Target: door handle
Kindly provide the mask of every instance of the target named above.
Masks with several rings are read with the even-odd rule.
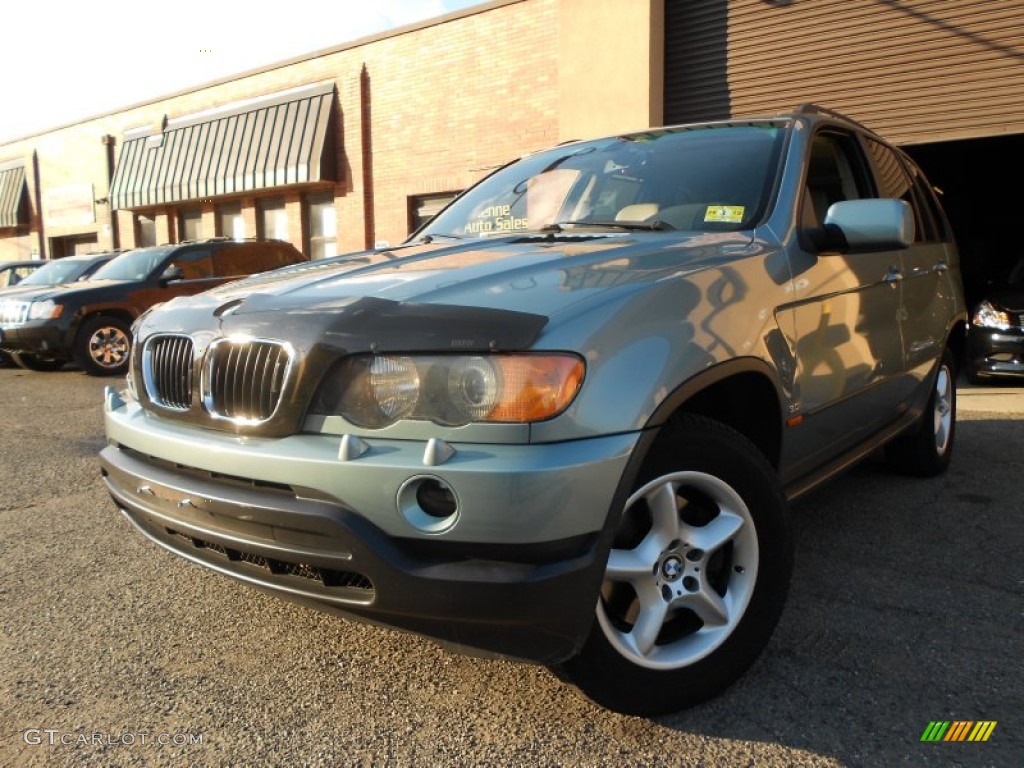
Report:
[[[938,273],[946,273],[949,269],[949,265],[943,261],[939,261],[934,265],[933,270]]]
[[[900,268],[894,266],[889,268],[889,270],[884,278],[884,282],[894,285],[894,286],[905,278]]]

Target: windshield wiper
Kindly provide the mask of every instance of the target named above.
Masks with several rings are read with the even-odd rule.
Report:
[[[666,222],[655,219],[650,221],[616,221],[584,220],[555,222],[540,228],[540,232],[561,232],[567,227],[614,228],[626,230],[653,231],[665,231],[676,230],[673,226]]]
[[[427,234],[417,239],[416,242],[428,244],[439,238],[443,238],[457,240],[461,240],[465,239],[464,237],[447,233],[438,233],[434,234]]]

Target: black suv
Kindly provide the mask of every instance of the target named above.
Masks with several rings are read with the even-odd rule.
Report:
[[[90,375],[115,375],[127,371],[131,342],[130,325],[140,314],[152,306],[178,296],[191,295],[238,278],[309,260],[290,243],[276,240],[232,240],[221,238],[142,248],[125,252],[98,270],[90,280],[74,284],[46,287],[0,301],[0,350],[7,351],[20,366],[32,370],[57,370],[72,359]]]

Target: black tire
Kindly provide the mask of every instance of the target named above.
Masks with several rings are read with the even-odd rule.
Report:
[[[11,352],[10,356],[14,363],[18,366],[26,370],[40,372],[47,372],[58,371],[65,365],[65,361],[61,360],[47,359],[40,358],[31,353],[17,353]]]
[[[947,349],[941,359],[933,380],[931,393],[926,408],[914,426],[886,446],[886,460],[890,467],[899,473],[921,477],[931,477],[942,473],[948,468],[954,448],[956,425],[956,372],[952,353]]]
[[[792,568],[792,541],[787,504],[773,467],[749,440],[731,428],[703,417],[683,416],[662,434],[643,464],[636,488],[627,502],[614,539],[593,627],[579,654],[563,664],[559,672],[599,705],[625,714],[655,716],[697,705],[721,693],[747,670],[767,644],[785,604]]]
[[[128,368],[131,345],[131,334],[129,324],[118,318],[106,316],[97,316],[86,320],[80,328],[76,337],[74,352],[75,361],[87,374],[95,376],[107,376],[124,374]]]

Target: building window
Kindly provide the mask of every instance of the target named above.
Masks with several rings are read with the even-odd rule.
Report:
[[[260,236],[265,239],[276,239],[288,241],[288,225],[284,198],[269,198],[258,202],[259,210]]]
[[[218,231],[218,235],[236,240],[244,240],[246,236],[245,225],[240,203],[233,203],[220,205],[217,209]]]
[[[202,214],[200,210],[196,209],[191,209],[187,210],[180,210],[178,215],[179,221],[179,241],[191,241],[200,240],[204,238],[202,223]]]
[[[337,254],[337,220],[332,194],[308,197],[309,237],[309,252],[312,259],[328,258]]]
[[[459,192],[449,192],[436,194],[413,196],[409,198],[409,232],[414,232],[424,225],[457,196]]]
[[[136,247],[156,246],[156,238],[156,225],[155,218],[151,216],[141,215],[136,215]]]

